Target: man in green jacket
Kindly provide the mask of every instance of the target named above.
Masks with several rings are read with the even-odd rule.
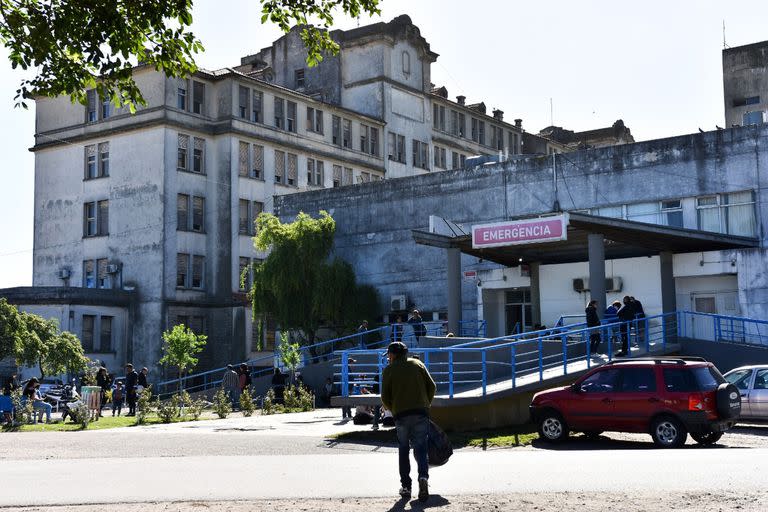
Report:
[[[417,359],[408,357],[408,348],[402,342],[393,342],[388,345],[387,355],[389,364],[383,371],[381,402],[392,414],[395,420],[399,449],[399,468],[401,483],[400,495],[405,498],[411,498],[412,481],[410,476],[409,443],[412,447],[417,464],[419,489],[418,499],[423,502],[428,499],[428,469],[427,450],[429,423],[429,409],[436,390],[436,385],[424,364]]]

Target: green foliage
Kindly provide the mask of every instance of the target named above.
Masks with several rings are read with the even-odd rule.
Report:
[[[339,50],[339,45],[330,37],[328,30],[333,24],[335,11],[340,8],[342,13],[357,18],[362,12],[372,16],[381,12],[378,6],[380,0],[261,0],[262,6],[262,24],[269,21],[279,26],[282,31],[287,33],[293,25],[302,25],[301,37],[308,51],[307,63],[312,67],[322,61],[324,53],[335,55]],[[317,19],[317,23],[312,22]]]
[[[58,332],[58,326],[55,320],[47,320],[37,315],[23,312],[20,315],[25,328],[25,335],[16,353],[17,364],[24,366],[38,366],[42,377],[46,375],[58,375],[64,373],[79,373],[85,370],[89,361],[84,354],[82,346],[78,338],[70,332]]]
[[[146,102],[131,75],[137,61],[171,76],[186,76],[196,70],[193,55],[203,50],[202,45],[188,29],[192,22],[192,0],[149,2],[138,0],[115,0],[108,2],[94,2],[63,0],[0,0],[0,43],[8,49],[11,68],[34,69],[34,78],[22,80],[16,95],[17,105],[26,107],[25,101],[36,95],[54,97],[64,94],[69,95],[73,101],[86,102],[86,89],[95,88],[100,98],[106,98],[116,105],[127,105],[132,110]]]
[[[299,344],[290,342],[289,337],[287,332],[281,332],[281,338],[279,346],[279,351],[281,359],[285,365],[293,373],[301,362],[301,356],[299,348]]]
[[[136,407],[136,424],[139,425],[146,423],[148,415],[153,411],[153,407],[151,385],[141,391],[138,396]]]
[[[81,402],[76,402],[69,407],[69,415],[73,423],[80,425],[82,429],[86,429],[90,423],[91,417],[91,411],[85,403]]]
[[[97,361],[88,361],[81,380],[82,385],[92,386],[96,385],[96,376],[101,366],[101,364]]]
[[[33,414],[35,414],[32,401],[27,401],[23,404],[22,395],[22,389],[17,389],[12,392],[11,397],[12,403],[14,407],[16,417],[16,421],[23,424],[33,422]]]
[[[248,388],[245,388],[241,394],[239,400],[240,409],[244,417],[250,417],[253,413],[255,411],[255,407],[253,402],[253,398]]]
[[[167,400],[162,400],[157,396],[154,407],[158,417],[162,423],[171,423],[176,418],[180,417],[179,407],[180,401],[180,397],[177,393]]]
[[[9,304],[5,298],[0,298],[0,360],[14,355],[19,351],[26,334],[25,325],[19,312],[16,306]]]
[[[166,331],[162,334],[164,342],[162,349],[164,354],[159,363],[165,365],[176,367],[179,375],[179,390],[181,387],[181,377],[186,370],[194,368],[198,362],[198,358],[194,356],[203,351],[207,341],[207,336],[202,334],[197,335],[190,329],[181,324],[174,326],[170,331]]]
[[[185,408],[185,412],[189,415],[195,420],[199,419],[207,403],[204,400],[200,399],[193,400],[189,394],[185,389],[180,395],[180,406]]]
[[[285,408],[287,412],[304,412],[314,410],[314,394],[305,387],[296,385],[298,386],[289,386],[285,388],[284,396]]]
[[[224,419],[232,412],[231,401],[227,393],[223,389],[219,389],[214,396],[213,403],[213,407],[214,411],[220,419]]]
[[[267,393],[263,401],[262,406],[262,415],[269,415],[283,413],[285,408],[280,404],[275,404],[275,396],[274,392],[271,388]]]

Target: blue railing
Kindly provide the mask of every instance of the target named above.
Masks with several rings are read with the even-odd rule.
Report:
[[[727,342],[767,347],[768,343],[768,321],[751,319],[747,318],[686,311],[680,311],[680,337],[719,342]]]
[[[438,387],[438,393],[453,398],[457,393],[479,389],[483,396],[487,394],[489,385],[498,384],[516,389],[521,379],[526,378],[526,384],[543,381],[548,370],[557,369],[556,375],[568,374],[578,363],[577,370],[589,369],[593,364],[601,364],[614,358],[616,350],[614,343],[621,343],[622,327],[626,327],[630,356],[640,350],[647,352],[665,349],[670,339],[675,340],[678,333],[678,313],[669,313],[625,322],[588,328],[580,324],[564,328],[543,330],[516,336],[440,348],[417,348],[410,350],[427,366]],[[339,385],[343,397],[360,392],[364,386],[376,394],[387,361],[381,351],[363,350],[346,350],[341,353],[335,380]],[[597,359],[591,354],[590,339],[592,335],[599,335],[606,357]],[[350,367],[349,358],[355,358],[355,363]]]
[[[487,337],[487,320],[461,320],[459,323],[459,337]]]
[[[566,323],[577,319],[585,320],[585,314],[583,313],[581,314],[573,314],[561,315],[555,323],[555,327],[561,327],[570,324]],[[586,323],[584,322],[577,322],[580,323]]]

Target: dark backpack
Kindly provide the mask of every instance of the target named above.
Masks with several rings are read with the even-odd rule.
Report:
[[[446,433],[437,425],[431,420],[429,420],[428,447],[428,460],[430,466],[440,466],[445,464],[453,453],[452,445]]]

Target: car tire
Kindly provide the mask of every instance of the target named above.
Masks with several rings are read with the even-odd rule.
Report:
[[[740,391],[734,384],[728,383],[723,383],[718,386],[716,394],[717,406],[717,410],[720,417],[724,419],[730,419],[739,417],[741,412],[741,396]]]
[[[561,442],[568,437],[568,427],[561,415],[557,412],[553,410],[546,410],[539,416],[538,429],[539,437],[543,440],[555,443]]]
[[[655,444],[660,447],[667,448],[677,448],[683,446],[687,438],[687,432],[681,422],[672,416],[660,416],[653,420],[651,426],[651,435]]]
[[[711,432],[697,433],[690,433],[691,437],[699,444],[703,446],[709,446],[714,444],[718,442],[724,433],[722,432],[717,432],[709,431]]]

